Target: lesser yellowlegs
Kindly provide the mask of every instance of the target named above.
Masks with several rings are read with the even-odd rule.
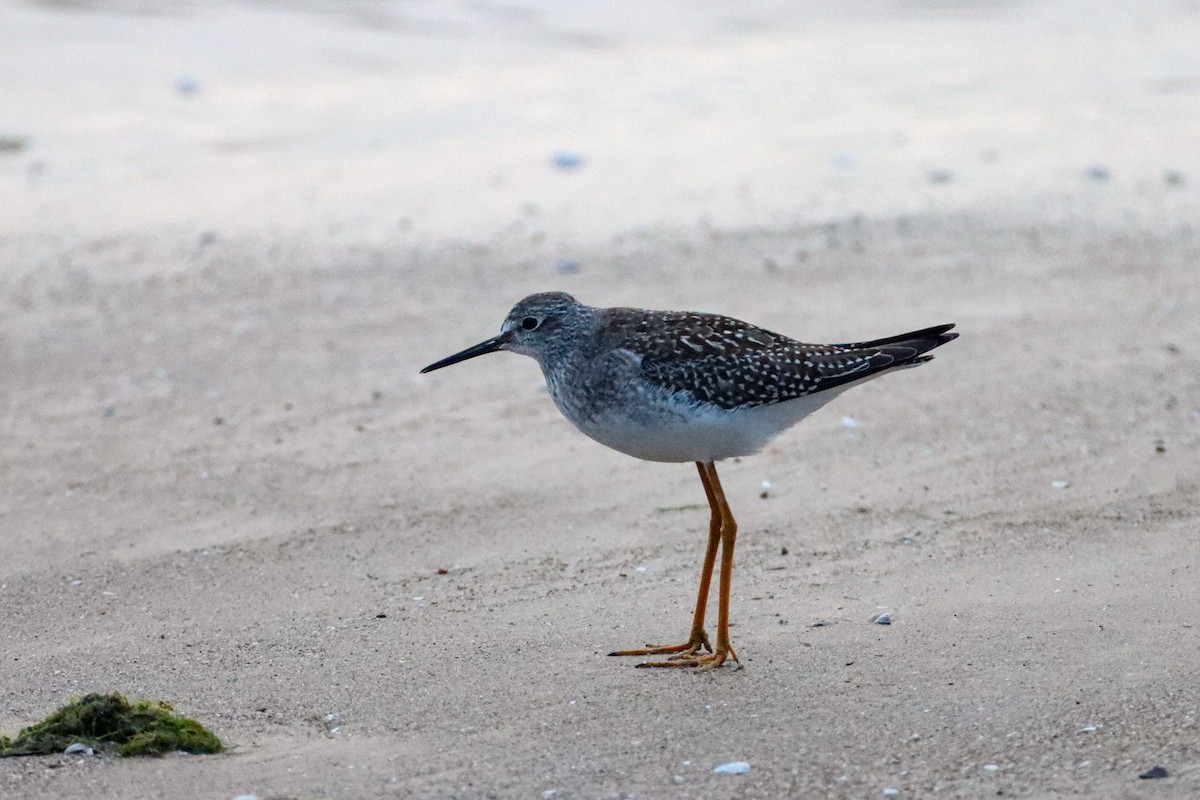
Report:
[[[958,337],[947,324],[876,340],[839,344],[805,344],[735,319],[715,314],[585,306],[563,292],[527,296],[510,311],[498,335],[422,369],[422,374],[484,354],[505,350],[531,356],[541,367],[555,405],[579,430],[604,445],[640,459],[664,462],[695,462],[711,509],[709,536],[690,636],[686,643],[612,652],[614,656],[671,655],[669,659],[638,666],[695,666],[708,670],[736,657],[728,632],[731,577],[737,527],[718,478],[715,461],[750,454],[848,388],[892,370],[916,366],[932,359],[925,353]],[[722,552],[716,647],[711,646],[704,624],[711,578],[718,551]]]

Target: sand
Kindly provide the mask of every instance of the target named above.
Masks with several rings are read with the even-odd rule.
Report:
[[[1200,794],[1198,523],[1200,480],[1200,9],[1190,3],[764,4],[746,8],[395,3],[4,3],[0,101],[0,304],[0,730],[11,735],[78,693],[113,690],[172,701],[234,747],[229,755],[138,760],[68,757],[0,760],[0,796],[19,798],[445,797],[626,798],[940,797],[1185,797]],[[529,291],[567,290],[588,303],[722,311],[810,341],[848,341],[954,321],[964,335],[929,364],[851,391],[755,456],[719,467],[739,524],[732,633],[743,667],[706,674],[637,670],[607,651],[686,636],[708,520],[693,467],[637,462],[587,440],[556,413],[533,361],[503,353],[423,377],[419,367],[495,333],[509,306]],[[751,764],[744,776],[712,773],[733,760]],[[583,159],[574,170],[554,166],[555,154]],[[1170,778],[1138,779],[1159,764]],[[892,626],[867,621],[887,608]]]

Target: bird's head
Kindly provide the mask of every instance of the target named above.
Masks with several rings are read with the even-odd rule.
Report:
[[[432,364],[421,370],[422,374],[489,353],[505,350],[530,356],[541,361],[555,339],[575,313],[586,308],[567,293],[549,292],[531,295],[518,302],[508,314],[498,335]]]

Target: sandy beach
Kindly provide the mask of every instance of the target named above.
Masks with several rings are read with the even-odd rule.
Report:
[[[892,2],[719,5],[384,2],[9,2],[0,3],[0,733],[10,734],[90,690],[167,700],[212,728],[231,749],[226,755],[128,759],[70,756],[0,759],[0,798],[578,798],[1191,797],[1200,794],[1200,230],[1200,6],[1193,2]],[[503,353],[421,377],[420,367],[494,334],[515,300],[554,289],[594,304],[722,312],[807,341],[855,341],[952,321],[963,334],[931,363],[852,390],[756,455],[719,466],[739,526],[731,631],[743,667],[704,674],[636,669],[607,651],[686,637],[709,519],[693,466],[637,462],[586,439],[556,412],[534,361]],[[743,760],[747,774],[713,774]]]

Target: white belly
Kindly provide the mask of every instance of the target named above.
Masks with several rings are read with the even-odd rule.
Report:
[[[598,442],[625,454],[645,460],[661,462],[713,461],[756,453],[777,435],[824,405],[848,386],[772,405],[726,411],[713,406],[643,409],[644,413],[608,413],[593,419],[572,420],[581,431]]]

